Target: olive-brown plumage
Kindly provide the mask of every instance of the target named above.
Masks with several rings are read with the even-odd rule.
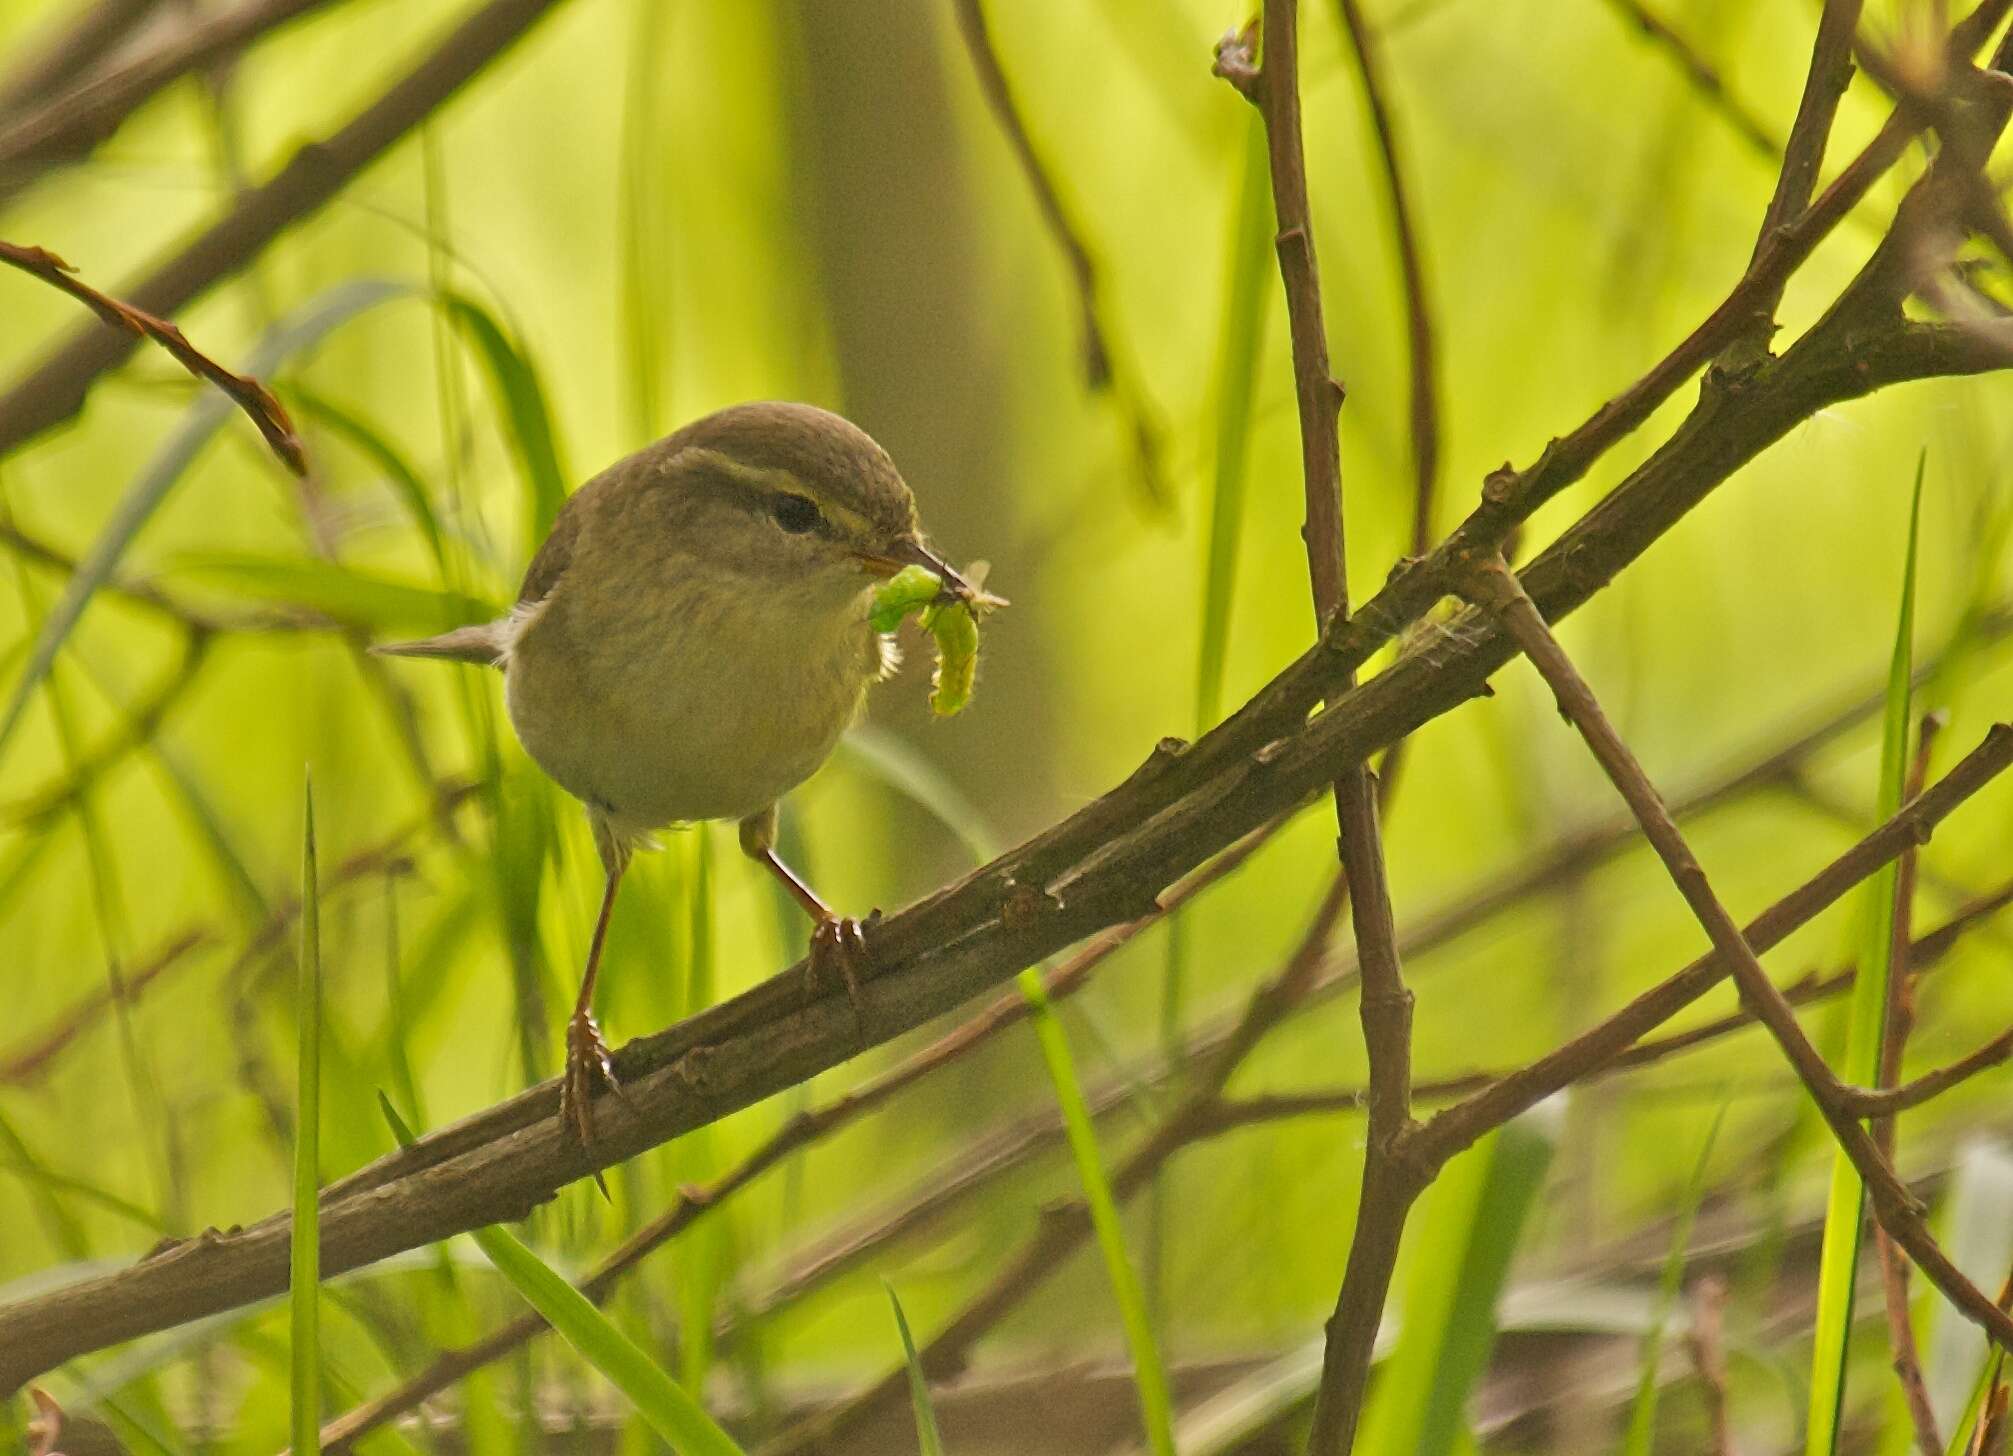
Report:
[[[889,661],[889,645],[866,620],[875,581],[909,564],[928,565],[959,595],[972,591],[922,542],[913,497],[889,457],[869,436],[840,417],[808,405],[767,401],[731,407],[698,420],[606,469],[569,498],[527,571],[516,607],[499,621],[379,651],[489,663],[503,668],[508,715],[529,755],[587,809],[608,880],[569,1034],[564,1106],[584,1140],[592,1134],[589,1100],[596,1077],[613,1084],[612,1069],[590,1008],[613,897],[631,855],[657,828],[709,819],[740,820],[742,849],[777,874],[814,919],[813,963],[834,963],[851,988],[864,945],[859,923],[837,917],[773,853],[776,801],[823,763]]]

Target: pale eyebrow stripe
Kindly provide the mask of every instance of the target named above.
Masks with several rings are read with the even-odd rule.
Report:
[[[679,452],[674,461],[687,460],[705,467],[704,478],[722,488],[721,493],[733,497],[754,510],[766,510],[775,492],[800,494],[812,499],[829,519],[853,534],[867,535],[872,527],[865,517],[843,505],[819,497],[789,469],[756,467],[727,453],[704,446],[693,445]]]

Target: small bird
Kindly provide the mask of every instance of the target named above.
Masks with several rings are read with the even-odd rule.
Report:
[[[874,631],[868,619],[876,581],[918,564],[941,578],[944,598],[972,603],[982,596],[924,542],[912,493],[883,448],[845,418],[805,404],[755,401],[705,416],[608,468],[569,497],[526,573],[516,605],[500,620],[374,649],[388,655],[455,660],[502,668],[508,717],[529,755],[587,810],[606,880],[579,993],[568,1027],[561,1113],[585,1144],[593,1138],[591,1101],[598,1084],[620,1091],[591,1008],[614,897],[631,857],[658,829],[705,820],[738,820],[741,850],[772,873],[813,919],[812,972],[836,970],[854,995],[867,944],[861,921],[837,915],[774,851],[779,799],[821,766],[863,706],[867,687],[894,666],[893,639]]]

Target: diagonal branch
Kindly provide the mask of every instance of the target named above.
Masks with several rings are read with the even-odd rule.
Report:
[[[1629,428],[1644,399],[1666,397],[1690,370],[1666,363],[1631,389],[1627,408],[1608,407],[1525,472],[1494,477],[1480,509],[1424,564],[1405,571],[1196,745],[1163,742],[1128,780],[1011,852],[884,921],[858,1016],[843,992],[805,1001],[798,967],[660,1034],[631,1043],[617,1056],[631,1106],[614,1106],[590,1161],[556,1124],[557,1086],[545,1083],[354,1174],[325,1190],[324,1259],[331,1274],[523,1212],[564,1184],[734,1111],[859,1053],[863,1044],[890,1040],[1081,938],[1145,912],[1155,892],[1264,822],[1332,784],[1340,772],[1476,695],[1514,651],[1506,632],[1473,610],[1411,642],[1388,669],[1354,689],[1335,689],[1380,644],[1436,604],[1454,560],[1518,522]],[[1993,370],[2004,360],[1965,330],[1906,320],[1876,266],[1791,350],[1733,378],[1709,373],[1699,404],[1659,450],[1531,564],[1524,586],[1554,620],[1584,603],[1734,472],[1816,412],[1902,380]],[[286,1217],[278,1213],[250,1228],[193,1242],[135,1266],[0,1308],[0,1391],[72,1355],[273,1294],[286,1283]],[[1721,309],[1676,354],[1725,341],[1745,314],[1737,302],[1829,226],[1823,199],[1770,245]],[[1826,190],[1825,198],[1855,197],[1892,162],[1876,145]],[[7,439],[7,404],[0,402],[0,441]]]
[[[1031,1015],[1032,1002],[1017,992],[1003,996],[954,1030],[818,1108],[798,1113],[736,1165],[706,1186],[685,1189],[672,1207],[633,1234],[580,1284],[581,1291],[598,1304],[642,1260],[787,1158],[880,1110],[903,1091],[966,1056]],[[544,1318],[531,1311],[469,1346],[443,1352],[418,1376],[329,1422],[321,1431],[324,1449],[342,1449],[548,1328]],[[1044,988],[1052,1002],[1077,994],[1110,956],[1239,867],[1280,827],[1277,821],[1240,842],[1162,896],[1159,910],[1108,931],[1044,976]]]
[[[1840,1083],[1802,1032],[1791,1007],[1761,967],[1756,952],[1719,900],[1653,785],[1606,718],[1593,695],[1508,567],[1498,557],[1477,563],[1465,585],[1475,601],[1500,617],[1557,697],[1561,712],[1573,723],[1634,814],[1756,1016],[1772,1034],[1866,1186],[1878,1221],[1956,1307],[2004,1347],[2013,1348],[2013,1320],[1959,1271],[1930,1236],[1918,1201],[1902,1184],[1847,1102]]]
[[[1782,146],[1766,126],[1730,90],[1714,65],[1688,40],[1641,0],[1606,0],[1619,19],[1637,29],[1645,39],[1664,51],[1677,65],[1693,88],[1722,116],[1750,149],[1772,162],[1782,155]]]
[[[1390,107],[1380,39],[1365,20],[1359,0],[1337,0],[1350,39],[1374,133],[1392,217],[1393,240],[1400,263],[1407,320],[1409,359],[1409,410],[1415,489],[1410,551],[1423,555],[1432,545],[1439,462],[1439,398],[1436,332],[1418,225],[1403,166],[1400,129]]]
[[[325,140],[304,145],[273,178],[241,194],[231,210],[123,294],[133,307],[159,315],[171,314],[253,259],[277,236],[325,204],[386,149],[429,116],[556,5],[560,0],[490,0],[469,13],[437,46],[371,104]],[[0,456],[78,413],[95,378],[130,355],[135,337],[117,328],[91,327],[75,332],[0,398]]]
[[[45,97],[24,94],[22,112],[0,128],[0,200],[5,200],[48,169],[81,156],[112,135],[139,107],[179,78],[228,60],[264,35],[326,5],[332,0],[249,0],[219,13],[194,15],[136,54],[123,55],[72,86]],[[30,110],[25,103],[38,100],[42,103]]]
[[[258,428],[275,455],[296,475],[306,475],[307,464],[302,443],[285,409],[267,387],[251,376],[234,373],[194,346],[175,324],[103,293],[76,278],[72,266],[47,249],[0,242],[0,261],[22,270],[81,301],[106,322],[156,342],[191,374],[209,381],[233,400]]]

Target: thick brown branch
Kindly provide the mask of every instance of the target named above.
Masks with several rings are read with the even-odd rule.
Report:
[[[956,1029],[823,1106],[794,1116],[732,1169],[703,1188],[687,1191],[671,1208],[632,1235],[579,1285],[597,1303],[640,1261],[786,1158],[879,1110],[901,1092],[971,1053],[1030,1016],[1030,1002],[1017,992],[1002,997]],[[404,1413],[547,1328],[543,1318],[529,1313],[470,1346],[443,1353],[417,1377],[329,1422],[321,1431],[324,1449],[348,1449],[348,1443]],[[1075,995],[1110,956],[1242,865],[1278,827],[1277,822],[1247,838],[1162,896],[1159,910],[1102,934],[1043,977],[1051,1001]]]
[[[329,139],[302,147],[276,176],[241,195],[231,211],[123,294],[132,307],[156,315],[170,315],[257,256],[274,238],[327,202],[382,152],[426,118],[550,11],[559,0],[491,0],[472,12],[407,74]],[[129,356],[135,336],[121,327],[92,327],[76,332],[0,398],[0,456],[77,413],[94,379]]]
[[[1339,772],[1477,694],[1513,650],[1505,634],[1472,611],[1415,642],[1378,678],[1340,694],[1333,685],[1395,631],[1436,604],[1448,561],[1518,521],[1561,478],[1555,454],[1521,476],[1497,478],[1484,504],[1425,569],[1406,572],[1193,748],[1164,744],[1125,784],[993,863],[885,921],[862,997],[869,1040],[887,1041],[1077,939],[1140,914],[1155,890],[1333,781]],[[1900,380],[1996,367],[1964,331],[1921,325],[1857,306],[1882,277],[1863,275],[1840,305],[1790,351],[1733,380],[1710,377],[1698,409],[1647,462],[1531,565],[1525,584],[1548,615],[1559,617],[1584,602],[1733,472],[1816,411]],[[556,1088],[547,1083],[335,1184],[326,1194],[324,1263],[330,1274],[522,1212],[590,1166],[555,1124]],[[594,1161],[611,1164],[827,1069],[861,1050],[857,1022],[844,995],[803,1003],[801,969],[795,968],[667,1032],[632,1043],[617,1057],[632,1107],[613,1107]],[[278,1215],[239,1233],[216,1236],[141,1265],[0,1310],[0,1389],[70,1355],[276,1292],[286,1280],[286,1221]],[[1314,703],[1332,694],[1332,706],[1309,720]]]

